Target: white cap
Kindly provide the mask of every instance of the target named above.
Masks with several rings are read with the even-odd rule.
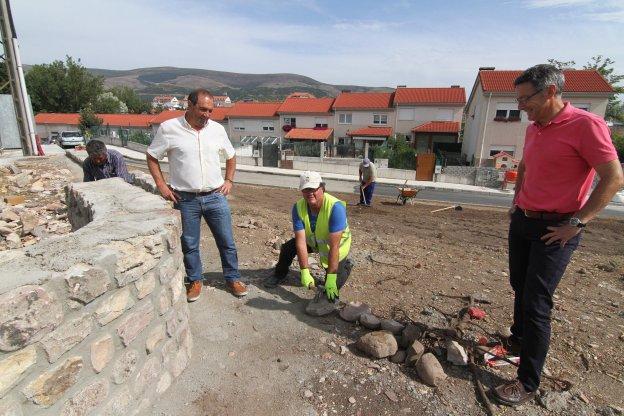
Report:
[[[313,188],[315,189],[319,187],[323,181],[319,173],[314,171],[304,171],[300,177],[300,181],[299,190],[302,190],[306,188]]]
[[[364,158],[362,162],[363,167],[369,167],[371,163],[369,158]]]

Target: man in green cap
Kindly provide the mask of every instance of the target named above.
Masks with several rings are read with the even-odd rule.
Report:
[[[351,233],[348,225],[346,211],[346,203],[325,192],[325,185],[319,173],[311,171],[302,172],[299,188],[303,196],[294,205],[292,211],[293,226],[295,237],[282,245],[274,275],[265,280],[264,286],[270,288],[278,286],[286,277],[291,264],[296,254],[301,272],[300,278],[302,286],[309,288],[315,287],[316,283],[309,270],[308,253],[318,252],[322,266],[326,271],[326,277],[323,287],[324,296],[317,296],[313,303],[321,304],[319,309],[327,313],[331,312],[339,297],[339,290],[346,282],[353,266],[348,256],[351,244]]]

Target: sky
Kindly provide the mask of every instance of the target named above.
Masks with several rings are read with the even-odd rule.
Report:
[[[23,64],[48,63],[68,55],[79,59],[87,67],[111,69],[128,69],[156,66],[170,66],[247,73],[294,73],[308,76],[325,83],[394,87],[398,85],[421,87],[460,85],[471,89],[480,66],[493,66],[499,69],[524,69],[552,58],[564,61],[574,60],[579,68],[595,55],[607,56],[614,60],[616,73],[624,74],[624,0],[375,0],[290,0],[148,0],[10,0]]]

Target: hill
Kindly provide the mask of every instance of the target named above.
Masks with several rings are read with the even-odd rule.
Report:
[[[199,69],[168,67],[153,67],[128,70],[114,70],[89,68],[90,72],[104,77],[106,87],[121,86],[127,86],[133,88],[143,99],[150,100],[157,95],[184,95],[196,88],[202,87],[208,89],[216,95],[229,95],[233,101],[249,98],[261,101],[272,101],[281,100],[291,93],[296,91],[309,92],[318,97],[331,96],[337,96],[341,90],[362,91],[393,91],[390,87],[371,87],[351,85],[338,85],[326,84],[305,76],[287,73],[265,74],[247,74]]]

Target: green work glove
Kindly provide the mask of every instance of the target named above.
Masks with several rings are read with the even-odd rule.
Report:
[[[327,274],[325,282],[325,290],[328,300],[333,301],[337,297],[339,297],[339,291],[337,285],[337,273],[330,273],[332,274]]]
[[[311,275],[309,269],[305,268],[301,270],[301,274],[300,278],[301,284],[304,287],[308,288],[308,289],[315,286],[315,284],[314,280]]]

